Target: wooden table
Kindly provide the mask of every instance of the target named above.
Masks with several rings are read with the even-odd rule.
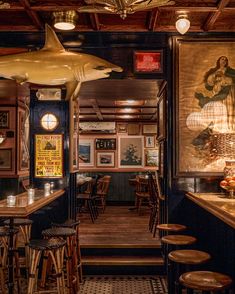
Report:
[[[13,262],[14,250],[13,245],[14,229],[13,231],[14,225],[14,218],[23,218],[27,217],[34,212],[38,210],[47,205],[56,199],[62,196],[66,192],[63,190],[58,190],[52,193],[48,196],[44,196],[44,191],[35,189],[35,196],[33,201],[29,201],[27,192],[21,193],[23,194],[16,195],[16,202],[15,206],[8,206],[6,199],[0,201],[0,217],[5,217],[10,219],[9,229],[10,235],[9,235],[8,258],[8,286],[9,294],[14,294],[14,269]]]

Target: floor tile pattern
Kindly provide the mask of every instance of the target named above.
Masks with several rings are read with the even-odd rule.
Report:
[[[81,294],[163,294],[167,293],[165,280],[163,277],[149,276],[90,276],[85,278],[84,282],[81,288]]]

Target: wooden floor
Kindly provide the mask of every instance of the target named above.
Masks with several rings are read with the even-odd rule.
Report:
[[[149,211],[147,208],[143,208],[142,214],[138,215],[137,211],[133,210],[129,210],[129,206],[107,206],[105,212],[106,213],[100,213],[97,220],[93,224],[91,221],[88,213],[83,213],[78,216],[81,222],[80,227],[80,240],[81,248],[113,248],[117,247],[122,248],[160,248],[160,242],[158,236],[154,238],[152,236],[148,229]]]

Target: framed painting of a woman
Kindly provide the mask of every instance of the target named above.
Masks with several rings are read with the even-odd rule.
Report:
[[[185,40],[179,39],[175,39],[176,67],[176,76],[175,89],[177,94],[175,119],[176,125],[175,136],[176,148],[175,176],[187,176],[222,175],[226,160],[233,159],[235,152],[235,57],[234,52],[235,48],[235,44],[234,40],[200,39],[191,39]]]

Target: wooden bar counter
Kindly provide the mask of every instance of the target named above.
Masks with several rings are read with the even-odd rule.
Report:
[[[61,189],[62,190],[57,190],[49,195],[44,197],[44,191],[35,189],[35,194],[34,199],[30,201],[27,192],[21,193],[23,194],[16,195],[16,202],[14,206],[9,206],[6,199],[0,201],[0,217],[8,218],[10,219],[9,230],[10,230],[8,252],[8,294],[14,294],[14,267],[13,262],[14,248],[13,244],[14,232],[14,218],[22,218],[27,217],[33,213],[46,206],[58,198],[64,195],[65,191]]]
[[[186,197],[206,210],[230,226],[235,229],[235,199],[231,199],[224,197],[224,194],[220,193],[195,193],[187,192]]]
[[[0,201],[0,217],[26,217],[34,212],[47,205],[64,194],[65,192],[63,189],[59,190],[57,190],[49,195],[50,196],[44,196],[44,191],[35,189],[35,193],[34,200],[30,202],[28,196],[27,192],[26,192],[16,195],[16,204],[13,206],[8,206],[7,204],[7,200],[5,199]]]
[[[235,199],[230,199],[225,197],[225,194],[221,193],[198,193],[186,192],[184,200],[182,201],[180,210],[178,213],[178,217],[177,221],[179,221],[186,225],[189,229],[189,233],[196,237],[197,241],[195,245],[197,249],[205,251],[211,254],[212,258],[210,262],[207,265],[209,270],[220,272],[230,275],[234,281],[233,286],[233,293],[235,293]]]

